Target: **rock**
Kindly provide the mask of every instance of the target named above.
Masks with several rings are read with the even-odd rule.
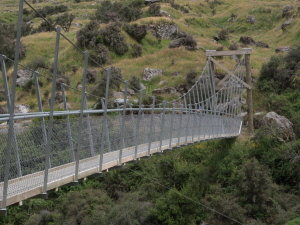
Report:
[[[181,73],[178,71],[176,71],[172,74],[175,76],[179,76]]]
[[[161,2],[158,0],[144,0],[144,4],[147,5],[158,2]]]
[[[124,96],[123,92],[113,92],[113,97],[116,98],[123,98]]]
[[[287,29],[285,28],[290,25],[294,20],[295,19],[289,19],[289,20],[285,22],[281,25],[281,29],[283,30]]]
[[[70,108],[71,110],[71,106],[70,103],[66,103],[68,111]],[[62,102],[58,105],[62,108],[64,108],[64,103]]]
[[[128,89],[127,92],[127,96],[130,95],[134,95],[135,93],[135,91],[130,89]],[[125,90],[122,90],[122,93],[125,94]]]
[[[252,24],[256,23],[256,19],[255,16],[251,15],[249,16],[248,17],[246,21],[247,22],[251,24]]]
[[[213,40],[217,42],[220,41],[220,37],[219,36],[215,36],[213,37],[214,39]]]
[[[145,90],[146,88],[146,86],[144,84],[140,83],[141,90]]]
[[[34,23],[31,19],[30,21],[26,22],[26,24],[30,25],[34,25]]]
[[[171,16],[172,15],[167,12],[162,10],[160,10],[161,17],[162,16],[167,17],[173,20],[175,18]]]
[[[118,98],[114,100],[115,105],[119,104],[119,106],[124,105],[124,98]],[[128,99],[125,101],[128,102]]]
[[[246,45],[255,45],[256,43],[252,37],[248,36],[241,36],[240,38],[240,42],[241,42]]]
[[[161,22],[157,24],[152,24],[148,25],[148,28],[155,37],[160,40],[165,39],[171,39],[171,40],[177,37],[178,30],[178,26],[174,23]]]
[[[184,38],[181,38],[179,39],[174,40],[169,44],[169,48],[176,48],[182,46],[180,45],[184,45]]]
[[[167,84],[169,83],[164,80],[163,80],[161,81],[160,81],[158,85],[162,86]]]
[[[28,81],[32,79],[33,74],[32,71],[22,69],[18,71],[17,74],[17,82],[16,80],[17,86],[24,86]]]
[[[81,26],[82,28],[82,24],[80,23],[72,23],[72,26],[80,28]]]
[[[7,114],[8,112],[7,108],[0,106],[0,114]]]
[[[143,72],[142,77],[143,80],[148,81],[152,79],[152,77],[157,76],[162,74],[163,70],[159,69],[155,69],[145,68]]]
[[[78,84],[76,88],[80,90],[82,89],[82,84]]]
[[[268,112],[261,120],[261,124],[264,125],[268,126],[272,131],[274,131],[280,135],[281,137],[276,136],[280,141],[280,139],[287,140],[292,140],[295,138],[295,134],[293,128],[293,124],[286,118],[277,114],[278,113],[272,112]]]
[[[276,54],[277,53],[282,52],[287,52],[291,50],[292,49],[288,46],[284,47],[279,47],[275,49]]]
[[[29,111],[29,107],[28,106],[23,104],[18,104],[20,105],[16,105],[15,108],[15,113],[28,113]]]
[[[257,48],[258,47],[269,48],[269,45],[263,42],[259,41],[256,43]]]
[[[290,10],[294,9],[293,8],[293,6],[289,5],[287,5],[283,10],[282,18],[283,18],[289,14]]]
[[[159,94],[157,95],[162,94],[178,94],[177,90],[173,87],[161,87],[163,88],[159,88],[152,91],[152,94]]]

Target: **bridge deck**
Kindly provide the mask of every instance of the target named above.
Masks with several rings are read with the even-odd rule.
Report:
[[[9,180],[8,191],[7,206],[20,202],[23,200],[33,197],[42,193],[44,175],[44,171],[40,171],[32,174]],[[75,161],[64,165],[52,168],[49,171],[49,177],[47,190],[51,190],[63,185],[73,182],[74,181]],[[98,155],[92,157],[80,160],[79,173],[78,179],[81,179],[91,175],[99,173],[99,166],[100,156]],[[179,143],[181,145],[219,138],[228,138],[238,136],[238,132],[230,134],[220,135],[216,137],[213,135],[203,135],[194,138],[193,142],[191,136],[188,137],[186,143],[185,137],[181,137]],[[103,157],[103,171],[107,170],[118,165],[119,165],[119,150],[111,152],[105,153]],[[122,163],[126,164],[127,163],[134,160],[134,147],[123,149],[122,159]],[[138,146],[137,160],[148,155],[148,144],[143,144]],[[151,144],[150,154],[156,153],[160,150],[159,148],[160,142],[156,141]],[[162,151],[170,148],[169,143],[170,139],[162,140],[162,145],[161,149]],[[173,138],[172,141],[171,148],[178,147],[178,138]],[[0,193],[3,193],[3,181],[0,184]],[[1,200],[0,204],[2,204]]]

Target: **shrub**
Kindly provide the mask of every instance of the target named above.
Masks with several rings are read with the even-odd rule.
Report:
[[[57,17],[55,21],[55,24],[61,26],[64,31],[68,32],[72,23],[73,19],[74,21],[75,15],[66,13],[64,13],[64,14]]]
[[[154,16],[160,16],[160,8],[161,8],[159,3],[154,3],[150,5],[148,9],[148,11],[149,15]]]
[[[96,62],[97,63],[101,65],[108,63],[110,60],[109,55],[109,51],[105,46],[101,44],[97,44],[94,49],[95,50],[90,53],[91,56]],[[93,61],[92,62],[93,64]]]
[[[219,32],[218,36],[220,39],[221,40],[227,40],[229,37],[229,33],[228,29],[223,29]]]
[[[129,22],[136,20],[140,18],[142,13],[141,10],[141,6],[140,1],[134,1],[128,5],[119,2],[103,1],[102,1],[100,5],[97,9],[95,15],[96,19],[103,23],[116,22],[118,21]]]
[[[237,44],[235,41],[235,43],[231,45],[228,47],[230,51],[231,50],[238,50],[239,48],[238,42]]]
[[[68,10],[68,6],[64,5],[59,5],[55,6],[46,6],[41,9],[38,9],[37,12],[39,12],[35,14],[35,17],[40,17],[40,15],[44,17],[46,17],[46,16],[55,14],[65,12]]]
[[[113,51],[120,55],[122,55],[128,51],[128,45],[126,44],[124,36],[121,34],[120,25],[119,23],[113,23],[109,25],[105,28],[106,29],[100,31],[101,38],[104,44],[109,47],[113,49]]]
[[[36,57],[34,58],[29,62],[25,65],[29,68],[35,71],[40,68],[42,68],[47,69],[48,67],[46,63],[46,58],[44,57]]]
[[[140,26],[136,24],[131,25],[129,24],[125,24],[123,29],[133,38],[137,41],[141,41],[147,34],[147,29],[146,25],[142,25]]]
[[[136,58],[141,56],[142,54],[142,46],[139,44],[133,44],[132,46],[131,44],[132,50],[132,57]]]
[[[98,27],[99,27],[99,23],[97,21],[93,20],[91,20],[86,26],[78,31],[76,35],[78,45],[81,47],[93,47],[97,45],[98,44],[98,40],[97,38],[99,34]]]
[[[90,83],[94,83],[96,80],[97,76],[97,72],[96,70],[88,69],[87,72],[86,79],[87,77],[87,82]]]
[[[141,89],[140,80],[136,75],[133,75],[129,80],[129,85],[136,91],[140,90]]]

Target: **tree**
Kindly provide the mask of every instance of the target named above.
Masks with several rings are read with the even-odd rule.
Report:
[[[74,21],[75,15],[66,13],[65,13],[62,15],[57,17],[55,21],[56,26],[57,25],[60,25],[64,31],[68,32],[72,23],[73,19]]]

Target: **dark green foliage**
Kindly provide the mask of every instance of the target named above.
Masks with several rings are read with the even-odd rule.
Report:
[[[142,46],[139,44],[133,44],[131,45],[132,49],[132,57],[136,58],[142,56]]]
[[[55,23],[55,22],[51,17],[47,17],[47,21],[49,22],[43,21],[38,28],[33,29],[32,33],[45,32],[50,32],[56,30],[54,29]]]
[[[55,14],[65,12],[68,10],[68,6],[64,5],[59,5],[55,6],[46,6],[41,9],[38,9],[37,12],[39,13],[36,13],[35,17],[40,17],[40,15],[44,17]]]
[[[175,3],[175,0],[166,0],[164,1],[170,3],[171,7],[177,10],[179,10],[185,13],[189,13],[189,10],[183,6],[180,5]]]
[[[76,35],[78,45],[83,48],[92,47],[96,46],[99,42],[99,41],[97,38],[99,34],[98,27],[99,27],[99,23],[97,21],[93,20],[91,20],[86,26],[78,31]]]
[[[124,30],[133,38],[137,41],[141,41],[147,34],[147,29],[146,25],[142,25],[140,26],[137,24],[135,24],[131,25],[126,23],[123,27]]]
[[[135,90],[135,91],[139,91],[141,89],[140,80],[136,75],[133,75],[129,80],[129,86]]]
[[[118,21],[129,22],[136,20],[140,18],[142,13],[141,10],[141,6],[140,1],[134,1],[128,5],[125,4],[120,2],[102,1],[96,11],[95,15],[96,19],[103,23],[116,22]]]
[[[126,44],[124,36],[121,34],[120,25],[119,23],[113,23],[109,25],[105,28],[106,29],[100,31],[101,38],[103,43],[110,48],[115,52],[120,55],[121,55],[125,54],[128,50],[128,45]]]
[[[90,55],[98,64],[102,65],[108,63],[110,59],[109,56],[109,51],[105,46],[101,44],[97,44],[94,48],[93,50],[95,51],[91,51]],[[92,63],[94,63],[93,60]]]
[[[97,76],[97,72],[96,70],[88,69],[87,72],[86,76],[88,84],[89,83],[94,83],[96,80]]]
[[[27,81],[23,87],[22,85],[22,90],[28,92],[29,92],[34,84],[34,82],[31,78],[31,80]]]
[[[229,37],[229,33],[228,29],[223,29],[219,32],[218,36],[220,39],[221,40],[227,40]]]
[[[0,36],[0,54],[4,55],[11,59],[14,59],[15,51],[15,42],[16,30],[16,26],[12,24],[5,24],[0,22],[0,31],[1,29]],[[26,49],[24,45],[21,44],[19,57],[21,58],[25,57],[26,53]],[[12,65],[12,62],[7,60],[6,61],[6,67],[8,67]]]
[[[228,49],[231,50],[238,50],[239,48],[239,44],[235,42],[235,43],[229,46]]]
[[[276,56],[272,56],[269,62],[263,65],[261,69],[260,74],[258,81],[258,88],[262,91],[273,92],[280,93],[289,89],[298,89],[300,86],[299,71],[300,73],[300,46],[297,46],[289,52],[286,56],[282,55]]]
[[[46,62],[46,58],[44,57],[37,57],[33,58],[33,60],[27,63],[26,66],[27,67],[34,71],[35,71],[40,68],[42,68],[47,69],[48,67],[47,63]]]
[[[160,16],[160,8],[161,8],[159,3],[153,3],[152,5],[151,3],[148,9],[148,11],[149,15],[154,16]]]
[[[188,50],[196,50],[197,48],[197,43],[195,39],[189,34],[185,32],[180,32],[178,35],[177,39],[176,39],[172,42],[169,44],[169,48],[174,48],[178,47],[183,46]]]
[[[68,32],[72,23],[73,19],[74,21],[75,15],[66,13],[64,13],[64,14],[57,17],[55,21],[55,24],[61,26],[64,31]]]

